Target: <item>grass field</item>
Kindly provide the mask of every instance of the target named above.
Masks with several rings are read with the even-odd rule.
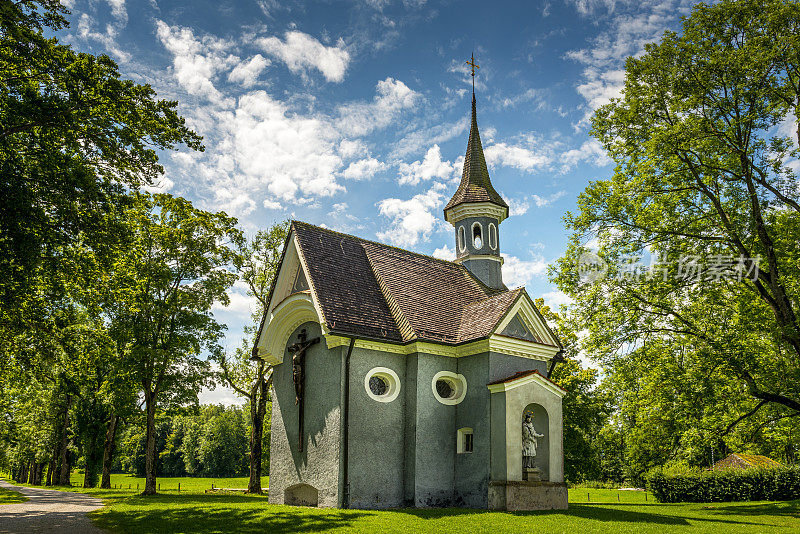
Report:
[[[21,503],[26,501],[29,499],[18,492],[4,488],[0,488],[0,505]]]
[[[204,493],[213,484],[217,487],[246,487],[247,478],[219,479],[161,478],[161,495],[142,498],[134,489],[136,483],[142,484],[144,480],[117,474],[111,479],[118,489],[106,490],[73,488],[102,498],[107,506],[91,514],[97,525],[114,533],[220,533],[239,532],[243,533],[330,532],[398,533],[449,532],[491,533],[506,532],[559,532],[658,533],[672,532],[701,533],[727,533],[800,532],[800,501],[778,503],[767,502],[695,504],[661,504],[653,502],[652,495],[639,492],[578,488],[569,490],[570,508],[565,511],[511,513],[458,509],[416,509],[381,511],[317,509],[268,505],[265,496],[234,494]],[[181,493],[177,492],[177,482],[181,482]],[[74,483],[82,479],[76,474]]]

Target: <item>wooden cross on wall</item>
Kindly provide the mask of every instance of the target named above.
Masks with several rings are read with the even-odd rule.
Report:
[[[296,398],[295,404],[298,406],[298,417],[299,451],[303,451],[304,417],[304,410],[305,354],[307,349],[318,342],[321,338],[317,337],[307,341],[307,334],[304,328],[298,335],[298,342],[289,346],[287,350],[292,354],[292,360],[293,380],[295,388]]]

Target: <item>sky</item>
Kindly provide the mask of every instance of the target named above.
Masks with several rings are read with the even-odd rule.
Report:
[[[694,2],[683,0],[540,0],[500,2],[401,0],[359,0],[316,2],[260,0],[61,0],[71,10],[70,27],[56,35],[77,50],[108,55],[118,62],[123,77],[151,85],[161,98],[176,100],[190,127],[204,137],[205,152],[181,150],[161,154],[166,175],[151,189],[184,196],[200,208],[233,214],[248,235],[286,219],[296,219],[446,259],[454,258],[455,233],[441,212],[460,181],[468,133],[472,81],[466,63],[472,53],[480,66],[475,79],[479,128],[493,184],[510,205],[510,217],[499,227],[504,281],[510,287],[526,286],[530,295],[556,307],[569,299],[547,280],[547,267],[564,253],[568,237],[563,218],[591,180],[608,178],[613,164],[589,132],[592,112],[621,93],[625,58],[642,53],[645,44],[676,28]],[[242,343],[242,328],[250,319],[252,302],[241,283],[230,289],[231,305],[214,309],[218,320],[228,326],[225,345],[231,349]],[[203,402],[240,403],[229,390],[218,388],[200,395]]]

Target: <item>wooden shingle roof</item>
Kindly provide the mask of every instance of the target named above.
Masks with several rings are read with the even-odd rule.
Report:
[[[401,342],[420,340],[449,344],[457,344],[487,337],[523,292],[521,288],[513,291],[492,289],[483,284],[460,264],[423,255],[293,220],[292,226],[305,263],[314,292],[328,327],[332,332]]]
[[[444,209],[445,213],[450,209],[464,203],[489,202],[508,209],[508,205],[492,186],[482,146],[477,124],[475,96],[473,92],[471,124],[461,181],[457,190]]]

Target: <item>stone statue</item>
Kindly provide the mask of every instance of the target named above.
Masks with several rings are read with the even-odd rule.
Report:
[[[535,468],[534,464],[536,455],[536,449],[538,445],[537,438],[545,437],[543,436],[545,435],[537,433],[534,427],[532,414],[530,412],[525,414],[522,431],[523,451],[523,468]]]

